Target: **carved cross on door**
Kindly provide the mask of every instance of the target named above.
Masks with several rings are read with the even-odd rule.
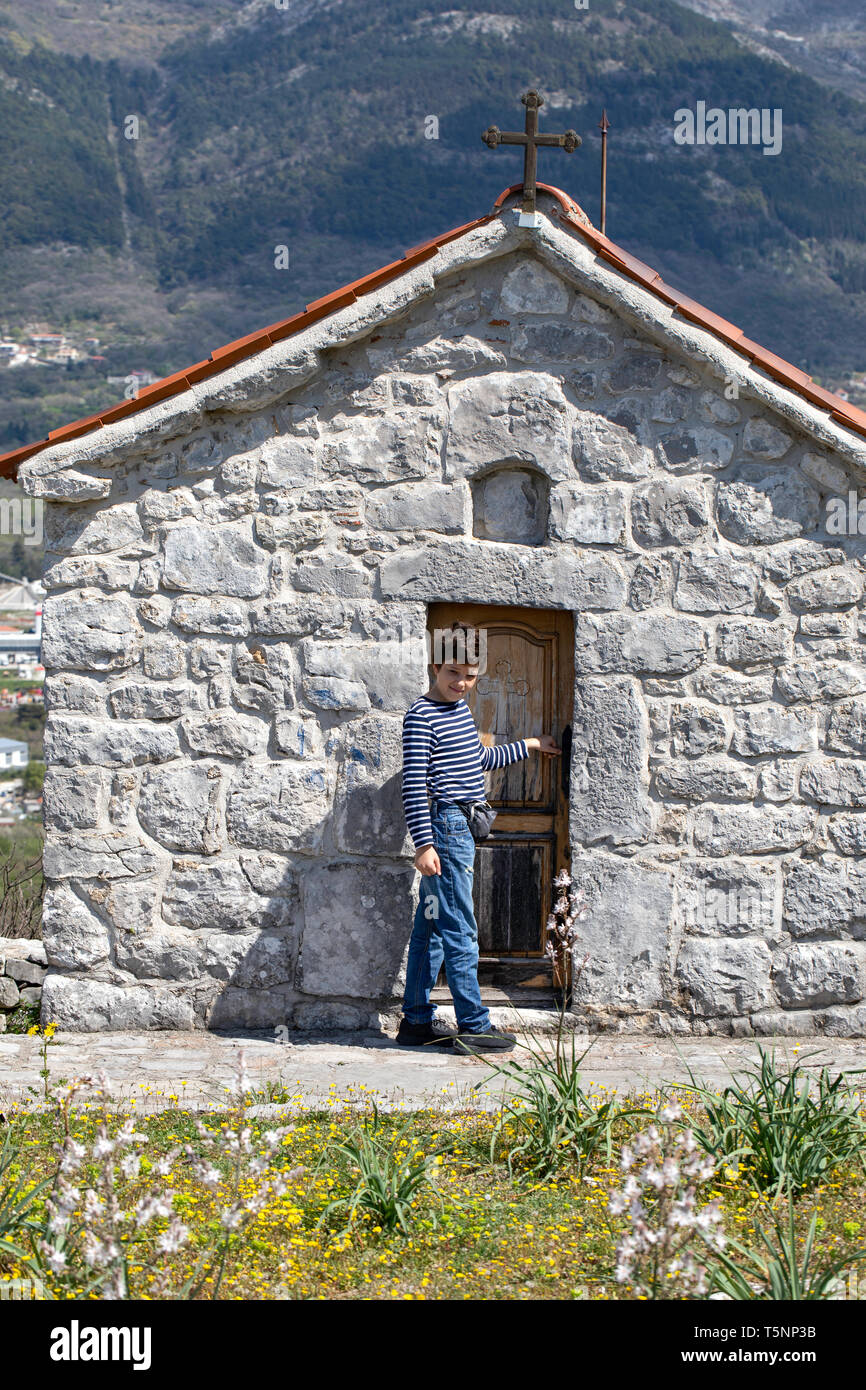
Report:
[[[524,700],[529,691],[529,682],[523,678],[513,679],[511,675],[511,663],[503,658],[495,665],[496,678],[485,676],[478,681],[476,688],[479,695],[495,695],[496,701],[495,731],[500,738],[507,737],[511,729],[515,726],[510,719],[509,702],[514,697]]]
[[[521,99],[526,109],[525,132],[502,132],[494,124],[482,133],[482,141],[494,150],[499,144],[524,145],[523,213],[534,214],[536,210],[537,150],[540,147],[560,147],[570,153],[582,144],[581,137],[571,128],[562,135],[540,134],[538,130],[538,111],[545,101],[536,90],[529,90]]]

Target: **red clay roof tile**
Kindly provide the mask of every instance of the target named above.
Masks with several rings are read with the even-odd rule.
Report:
[[[139,400],[134,397],[117,404],[101,413],[100,418],[102,424],[110,423],[145,408]]]
[[[167,398],[300,331],[341,308],[438,252],[439,248],[467,232],[494,220],[510,196],[521,192],[522,184],[514,184],[503,190],[490,213],[410,248],[403,257],[317,300],[289,318],[213,350],[209,357],[138,391],[136,397],[51,432],[47,439],[0,455],[0,477],[16,478],[18,465],[55,442],[71,439],[123,418]],[[554,197],[563,209],[558,220],[578,230],[600,257],[641,284],[686,317],[745,354],[758,367],[830,412],[834,421],[866,434],[866,414],[817,384],[801,370],[748,339],[739,328],[666,284],[657,271],[609,240],[593,227],[581,206],[556,186],[538,183],[538,190]]]
[[[668,288],[671,300],[679,314],[700,326],[707,329],[730,344],[739,346],[745,338],[744,332],[741,328],[701,305],[689,297]]]
[[[96,427],[101,423],[101,417],[98,412],[90,416],[82,418],[49,432],[48,439],[53,441],[59,438],[70,438],[78,434],[83,434]]]
[[[861,433],[866,433],[866,412],[851,403],[846,403],[844,415],[838,409],[831,412],[831,417],[838,422],[845,424]]]

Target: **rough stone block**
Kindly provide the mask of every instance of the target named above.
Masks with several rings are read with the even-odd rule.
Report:
[[[20,1001],[20,991],[16,982],[10,978],[4,976],[0,976],[0,1009],[5,1009],[10,1010],[16,1007]]]
[[[318,863],[307,870],[303,878],[304,924],[300,970],[300,987],[305,994],[367,999],[390,996],[395,990],[408,937],[414,870],[377,865]]]
[[[771,941],[779,940],[782,934],[779,919],[779,879],[777,866],[740,860],[710,861],[693,860],[683,863],[677,883],[675,922],[679,930],[703,937],[720,937],[759,936]]]
[[[768,806],[757,807],[701,807],[695,812],[694,843],[699,853],[720,857],[741,854],[760,854],[797,849],[811,840],[817,823],[817,814],[813,808],[798,806]]]
[[[449,479],[472,476],[501,460],[522,460],[533,463],[554,480],[570,474],[571,412],[559,382],[554,376],[541,372],[491,373],[459,383],[449,389],[450,425],[446,446],[446,475]]]
[[[707,637],[702,625],[694,619],[652,614],[640,615],[618,614],[602,617],[581,614],[575,618],[575,668],[578,673],[601,672],[619,672],[643,675],[673,675],[693,671],[701,664],[707,649]]]
[[[45,966],[28,960],[6,960],[5,965],[5,973],[7,977],[13,979],[20,985],[41,985],[45,972]]]
[[[757,577],[754,567],[748,562],[725,552],[706,551],[702,553],[694,552],[679,559],[675,604],[681,610],[700,613],[735,612],[753,608],[755,601]]]
[[[365,710],[371,708],[371,701],[368,692],[360,682],[326,676],[305,676],[303,684],[304,701],[308,704],[324,710]]]
[[[319,677],[329,677],[365,691],[373,708],[404,713],[417,696],[419,677],[427,665],[424,640],[420,636],[404,642],[395,638],[360,644],[346,640],[334,643],[324,643],[311,638],[302,642],[303,659],[309,685],[314,687]]]
[[[43,940],[48,966],[68,970],[85,970],[107,961],[111,950],[111,941],[108,927],[67,883],[49,883],[46,888],[43,906]],[[52,978],[50,974],[46,978],[46,982]],[[48,1018],[55,1017],[49,1012]]]
[[[783,457],[788,451],[792,442],[792,436],[762,416],[754,416],[747,421],[743,436],[743,451],[755,457],[775,460]]]
[[[677,982],[686,994],[690,1009],[696,1015],[706,1017],[736,1016],[769,1006],[774,1002],[770,983],[771,953],[765,941],[753,937],[717,938],[703,936],[683,938],[676,969]]]
[[[863,996],[861,979],[862,957],[854,946],[834,942],[797,942],[788,947],[774,962],[773,980],[782,1005],[788,1008],[819,1007],[860,1001]]]
[[[863,894],[866,887],[866,872],[862,865],[850,865],[827,856],[823,861],[794,859],[784,866],[783,920],[786,930],[795,938],[848,936],[857,939],[866,939],[866,924],[863,919]]]
[[[570,810],[570,831],[573,839],[584,845],[610,840],[613,844],[643,843],[650,837],[652,818],[645,781],[647,727],[637,683],[630,680],[577,679],[575,691]]]
[[[653,352],[633,349],[622,355],[607,373],[607,382],[609,390],[616,393],[634,390],[650,390],[657,384],[662,366],[661,357]]]
[[[298,850],[317,850],[321,847],[325,826],[331,811],[334,778],[332,768],[289,762],[245,765],[235,771],[228,797],[227,820],[230,839],[236,845],[287,852]]]
[[[661,455],[666,468],[675,473],[703,470],[716,471],[727,467],[733,456],[733,440],[719,430],[701,426],[683,428],[676,428],[666,434],[660,441]]]
[[[733,712],[734,730],[731,742],[732,751],[747,757],[766,754],[806,752],[815,750],[819,744],[815,712],[810,709],[790,709],[773,704],[741,707]]]
[[[186,674],[187,652],[186,646],[173,636],[160,634],[146,637],[142,648],[142,662],[144,673],[150,679],[169,680]]]
[[[566,321],[524,325],[512,334],[512,356],[519,360],[535,363],[541,361],[594,364],[614,357],[615,343],[612,337],[593,326],[570,323]]]
[[[465,483],[446,485],[436,482],[420,482],[415,484],[397,485],[374,491],[366,498],[366,519],[369,527],[377,529],[418,532],[429,531],[444,534],[463,534],[469,530],[470,514],[469,490]]]
[[[323,442],[322,469],[328,475],[342,474],[370,482],[398,482],[426,476],[439,465],[442,432],[415,410],[395,410],[388,416],[353,416],[343,419],[347,428],[336,430],[337,418],[332,425],[332,431]]]
[[[146,770],[143,776],[138,806],[138,818],[145,832],[167,848],[210,854],[218,852],[222,845],[219,800],[222,772],[218,765],[197,764]]]
[[[618,487],[589,488],[578,483],[569,482],[558,485],[552,492],[550,502],[550,532],[556,539],[584,544],[619,545],[626,539],[626,502],[624,490]]]
[[[700,758],[712,753],[726,751],[729,737],[725,719],[717,709],[692,701],[672,704],[670,712],[671,750],[676,757]]]
[[[583,410],[576,419],[573,434],[573,460],[581,477],[590,483],[614,480],[632,482],[648,477],[655,464],[654,451],[642,440],[639,424],[631,428],[626,424],[610,420],[606,416]]]
[[[717,660],[727,665],[734,666],[785,662],[790,658],[793,646],[793,634],[790,626],[752,618],[720,620],[716,630],[716,650]]]
[[[519,554],[514,547],[474,541],[456,542],[443,542],[433,554],[428,550],[406,548],[381,562],[380,573],[382,596],[418,600],[512,604],[571,609],[616,609],[625,602],[625,579],[619,566],[608,555],[562,547],[553,552],[542,549],[521,548]]]
[[[830,837],[840,854],[856,856],[866,855],[866,819],[861,812],[843,813],[832,814],[828,819],[827,826]]]
[[[723,705],[735,706],[768,701],[773,695],[773,676],[771,672],[748,675],[743,675],[715,667],[709,667],[696,673],[693,682],[694,693],[701,698],[711,700]]]
[[[112,689],[108,696],[112,716],[121,719],[174,719],[191,710],[200,710],[203,706],[203,693],[200,688],[189,682],[150,684],[146,682],[127,682]]]
[[[166,923],[196,931],[207,929],[223,933],[290,928],[295,921],[298,895],[295,876],[284,867],[278,894],[264,895],[254,890],[238,859],[227,859],[206,863],[182,860],[176,861],[163,892],[161,911]]]
[[[323,555],[317,554],[298,559],[291,578],[296,588],[304,592],[333,595],[338,598],[350,599],[367,597],[372,587],[372,573],[347,555]]]
[[[81,717],[52,712],[47,716],[44,743],[46,763],[74,767],[82,765],[136,765],[148,762],[166,762],[177,756],[179,751],[177,731],[172,727],[92,720]]]
[[[42,1019],[55,1021],[61,1030],[77,1032],[131,1031],[155,1029],[192,1030],[196,1025],[192,1000],[187,993],[148,985],[117,985],[91,978],[81,978],[49,972],[43,987],[41,1013]]]
[[[805,763],[800,774],[800,793],[803,798],[827,805],[846,807],[866,807],[866,760],[826,758]]]
[[[669,930],[673,906],[674,872],[667,868],[604,857],[597,854],[573,856],[572,876],[583,886],[591,911],[580,927],[579,954],[590,956],[575,986],[575,1006],[611,1009],[625,1014],[662,1005],[669,995],[667,963]]]
[[[365,855],[371,852],[392,856],[413,852],[405,821],[402,803],[402,753],[401,720],[366,716],[343,725],[340,736],[340,746],[343,758],[338,777],[335,806],[336,844],[344,852]]]
[[[191,750],[199,754],[239,759],[263,753],[266,749],[268,741],[268,725],[259,719],[238,714],[233,711],[219,711],[201,718],[194,716],[183,719],[182,724],[184,735]]]
[[[837,700],[841,697],[858,694],[866,688],[866,669],[859,664],[838,661],[803,659],[779,672],[776,678],[776,689],[782,698],[793,702],[798,700],[821,701]],[[831,722],[838,715],[835,728],[838,733],[847,723],[846,716],[838,706],[831,710]],[[858,719],[855,713],[854,722]]]
[[[246,521],[214,527],[181,523],[172,526],[166,533],[163,584],[170,589],[182,589],[198,595],[224,595],[230,597],[253,598],[263,594],[267,580],[267,557],[254,543],[250,521]]]
[[[137,835],[118,830],[92,833],[87,832],[62,834],[56,830],[47,836],[43,852],[43,864],[46,878],[91,878],[110,879],[149,873],[159,867],[160,860],[157,852]]]
[[[781,759],[761,765],[758,775],[758,791],[761,798],[768,801],[781,803],[792,799],[796,793],[797,771],[795,760]]]
[[[655,774],[655,788],[662,797],[696,801],[752,800],[755,796],[757,775],[752,769],[745,768],[723,758],[706,758],[695,761],[669,762],[658,768]]]
[[[192,598],[181,598],[174,601],[172,616],[173,621],[181,630],[191,633],[211,633],[226,636],[241,636],[249,632],[249,619],[246,606],[237,601],[226,599]]]
[[[845,701],[832,707],[829,716],[825,746],[829,750],[847,753],[866,754],[866,698],[860,698]],[[835,664],[829,662],[825,665],[831,669],[827,673],[828,679],[833,679],[833,668]],[[861,668],[857,668],[857,681]],[[847,690],[838,693],[849,693]]]
[[[658,479],[634,489],[631,506],[632,534],[639,545],[648,546],[690,545],[706,535],[710,522],[709,509],[705,493],[700,484]]]
[[[835,565],[816,572],[804,574],[794,579],[787,585],[786,592],[793,611],[812,611],[848,607],[858,602],[862,598],[864,590],[863,575],[849,568]]]
[[[557,314],[565,312],[568,308],[569,290],[566,284],[554,273],[537,261],[528,257],[520,257],[504,277],[501,292],[501,308],[508,313]]]
[[[46,769],[43,787],[43,815],[45,825],[59,830],[94,829],[107,808],[109,773],[101,768],[64,768],[51,766]]]
[[[136,607],[130,597],[117,595],[110,598],[86,588],[77,593],[49,594],[44,602],[42,650],[42,660],[47,667],[94,670],[118,670],[134,665],[140,656],[142,632],[137,620]]]
[[[319,761],[322,753],[323,739],[321,727],[316,719],[293,713],[277,714],[275,721],[275,740],[277,749],[287,756],[305,760]]]
[[[721,534],[741,545],[763,545],[789,539],[817,529],[820,515],[820,501],[818,493],[806,480],[787,469],[775,471],[753,481],[742,478],[730,481],[720,481],[717,490],[717,513]]]

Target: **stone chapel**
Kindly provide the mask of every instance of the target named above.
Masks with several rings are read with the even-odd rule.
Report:
[[[555,873],[567,866],[589,897],[570,1016],[578,1028],[675,1033],[866,1035],[866,567],[857,500],[866,480],[866,415],[674,288],[598,231],[566,193],[539,184],[537,216],[520,217],[517,185],[485,215],[122,402],[0,459],[0,471],[45,503],[43,658],[46,669],[44,1015],[66,1029],[386,1029],[397,1023],[417,881],[401,806],[401,715],[428,683],[428,632],[464,616],[488,634],[473,712],[488,741],[552,731],[564,748],[562,760],[533,759],[488,777],[497,830],[478,850],[474,883],[485,996],[499,1022],[550,1010],[553,986],[543,944]]]

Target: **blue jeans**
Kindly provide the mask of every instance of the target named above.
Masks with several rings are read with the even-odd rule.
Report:
[[[408,1021],[415,1024],[429,1023],[435,1012],[430,996],[444,959],[447,981],[453,998],[458,1028],[478,1031],[490,1027],[490,1015],[482,1003],[477,974],[479,954],[477,925],[474,914],[472,893],[475,852],[475,844],[464,815],[457,806],[434,801],[431,810],[433,842],[440,860],[441,874],[421,877],[419,900],[409,944],[403,1012]]]

